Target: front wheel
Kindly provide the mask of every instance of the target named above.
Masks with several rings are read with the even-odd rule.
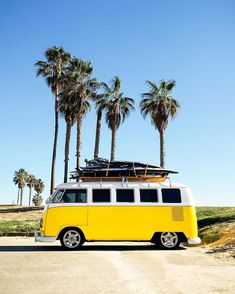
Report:
[[[73,229],[69,229],[62,234],[60,238],[61,245],[66,249],[74,250],[79,248],[83,244],[85,240],[84,239],[84,235],[83,237],[82,233],[77,230]]]
[[[162,248],[167,249],[174,249],[178,248],[180,243],[179,236],[174,232],[163,232],[158,235],[157,245],[160,245]]]

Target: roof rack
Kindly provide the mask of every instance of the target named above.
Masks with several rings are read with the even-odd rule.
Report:
[[[169,174],[177,174],[178,172],[176,171],[164,169],[158,166],[143,163],[139,162],[123,161],[110,161],[106,159],[99,158],[97,159],[89,160],[85,160],[86,166],[72,172],[71,175],[71,179],[80,179],[83,181],[118,181],[124,178],[129,181],[158,182],[162,182],[166,180]]]

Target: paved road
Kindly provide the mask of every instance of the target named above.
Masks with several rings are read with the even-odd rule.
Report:
[[[0,242],[0,294],[7,294],[43,293],[47,294],[54,293],[120,293],[124,294],[133,293],[191,293],[235,293],[235,265],[225,263],[205,254],[198,248],[183,248],[173,251],[160,250],[148,243],[89,243],[84,245],[81,251],[68,252],[62,250],[58,242],[51,245],[35,243],[32,238],[11,237],[5,238],[1,237]]]

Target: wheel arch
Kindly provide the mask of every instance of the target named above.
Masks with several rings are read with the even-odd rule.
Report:
[[[150,241],[150,242],[155,243],[159,240],[158,239],[163,232],[155,232],[152,237]],[[182,232],[173,232],[177,234],[180,242],[187,242],[187,239],[184,233]]]
[[[69,226],[62,228],[59,233],[57,237],[57,240],[59,240],[64,233],[68,230],[76,230],[81,234],[85,241],[86,239],[86,238],[83,231],[82,230],[82,229],[76,226]]]

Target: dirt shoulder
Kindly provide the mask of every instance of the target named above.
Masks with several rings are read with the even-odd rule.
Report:
[[[235,222],[231,223],[228,223],[218,226],[217,230],[220,230],[221,236],[219,239],[212,243],[202,247],[206,254],[210,255],[220,260],[222,260],[230,263],[235,264]]]

